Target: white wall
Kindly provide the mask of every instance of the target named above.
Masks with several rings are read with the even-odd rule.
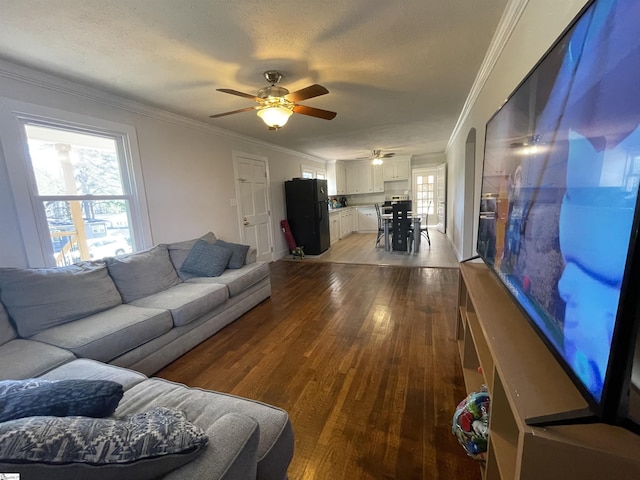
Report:
[[[110,121],[132,125],[136,129],[147,200],[153,243],[172,242],[196,237],[212,230],[218,237],[231,241],[240,241],[240,230],[236,207],[231,206],[231,199],[235,197],[232,152],[236,151],[264,156],[269,160],[271,186],[271,205],[275,259],[288,252],[278,223],[286,217],[283,181],[300,175],[300,164],[316,164],[323,170],[326,162],[302,154],[226,132],[203,123],[190,120],[125,100],[4,62],[0,62],[0,97],[12,99]],[[5,162],[18,161],[14,158],[3,159],[0,147],[0,266],[28,266],[17,216],[11,193]]]
[[[426,167],[431,167],[439,165],[446,162],[446,157],[444,153],[440,152],[441,153],[436,153],[420,155],[415,155],[411,157],[411,169]]]
[[[526,4],[522,13],[497,60],[480,91],[476,100],[456,132],[452,137],[446,152],[448,167],[448,207],[447,234],[460,261],[469,255],[465,250],[464,245],[475,245],[478,224],[479,196],[481,183],[485,128],[485,124],[564,30],[585,4],[586,0],[534,0],[524,1],[513,0],[509,3]],[[464,185],[465,171],[464,166],[467,135],[472,128],[476,129],[475,201],[474,206],[472,231],[464,228],[464,193],[459,188]]]

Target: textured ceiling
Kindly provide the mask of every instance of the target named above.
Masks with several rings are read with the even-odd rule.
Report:
[[[346,159],[366,156],[372,149],[419,156],[444,150],[504,9],[507,0],[269,0],[55,0],[0,0],[0,58],[66,78],[223,128],[324,159]],[[285,74],[281,85],[293,91],[316,82],[328,88],[330,94],[300,102],[305,105],[338,112],[336,119],[330,121],[294,114],[284,128],[270,132],[252,111],[213,120],[207,116],[254,105],[252,100],[217,92],[216,88],[229,88],[252,94],[267,84],[261,73],[272,68]]]

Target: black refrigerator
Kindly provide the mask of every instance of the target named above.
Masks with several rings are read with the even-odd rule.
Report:
[[[328,249],[330,245],[327,181],[323,179],[309,179],[295,178],[285,182],[285,189],[287,213],[287,218],[297,246],[302,247],[305,254],[316,255],[320,254]]]

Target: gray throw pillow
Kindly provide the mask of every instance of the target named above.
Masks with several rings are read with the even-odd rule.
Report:
[[[194,244],[199,240],[203,240],[209,243],[215,243],[217,240],[217,238],[213,232],[209,232],[204,235],[198,238],[183,241],[171,243],[167,245],[170,252],[173,250],[183,250],[190,251]],[[178,268],[182,265],[174,265]]]
[[[0,268],[0,297],[16,327],[20,337],[29,337],[49,328],[63,324],[109,309],[122,303],[120,295],[104,264],[87,262],[64,267],[33,269]]]
[[[218,240],[217,244],[226,248],[232,251],[232,255],[226,268],[234,269],[238,269],[244,266],[247,253],[250,247],[249,245],[238,244],[234,243],[226,242],[222,240]]]
[[[225,270],[232,255],[232,251],[219,245],[219,239],[214,245],[203,240],[198,240],[192,248],[189,254],[182,265],[181,270],[194,275],[205,277],[215,277],[221,275]]]
[[[37,416],[72,416],[105,417],[114,413],[124,393],[122,385],[116,382],[105,380],[74,380],[46,381],[35,379],[19,380],[12,380],[0,381],[0,422],[26,417]]]
[[[169,257],[167,245],[158,245],[148,250],[118,257],[110,257],[105,259],[109,272],[124,302],[129,303],[140,298],[154,294],[167,289],[181,282]]]
[[[93,480],[134,478],[140,480],[156,478],[192,460],[203,451],[209,440],[203,430],[187,421],[184,413],[178,410],[162,407],[157,407],[149,411],[120,418],[99,419],[75,416],[71,417],[31,417],[0,423],[0,471],[21,473],[26,478],[45,478],[49,479],[86,478]]]

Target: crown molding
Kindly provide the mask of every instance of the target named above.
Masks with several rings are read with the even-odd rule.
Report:
[[[451,148],[455,139],[469,115],[487,80],[501,55],[519,20],[530,0],[509,0],[505,9],[500,19],[498,26],[479,70],[454,128],[445,149],[445,154]]]
[[[317,162],[325,163],[323,159],[234,132],[217,127],[204,122],[167,111],[156,107],[100,90],[95,88],[46,73],[15,63],[0,59],[0,76],[13,80],[56,92],[91,101],[143,116],[170,123],[195,129],[245,142],[251,143],[257,146],[270,149],[278,152],[293,155]]]

